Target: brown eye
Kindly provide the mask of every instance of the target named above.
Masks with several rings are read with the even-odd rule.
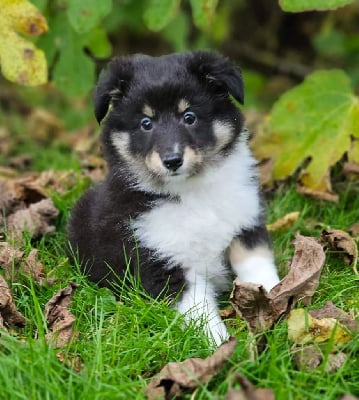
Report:
[[[141,121],[141,125],[142,129],[146,131],[150,131],[152,128],[152,122],[151,118],[147,117],[144,117]]]
[[[196,122],[197,118],[195,114],[196,113],[190,112],[192,111],[188,111],[184,113],[183,117],[184,123],[188,125],[192,125]]]

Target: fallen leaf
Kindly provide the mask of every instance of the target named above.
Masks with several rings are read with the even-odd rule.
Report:
[[[3,322],[8,324],[17,326],[22,327],[25,325],[26,321],[25,317],[17,310],[13,300],[13,298],[9,288],[4,278],[0,274],[0,310],[1,320],[2,324],[0,324],[0,328],[4,328]]]
[[[310,310],[309,313],[312,317],[319,319],[324,318],[334,318],[340,322],[342,326],[343,326],[350,331],[353,332],[359,331],[359,324],[353,319],[345,312],[339,308],[337,308],[331,301],[327,301],[322,308]]]
[[[298,219],[300,215],[300,211],[295,211],[285,215],[285,216],[279,219],[273,223],[267,225],[267,230],[272,232],[273,231],[284,230],[289,228],[293,226]]]
[[[241,283],[238,278],[234,282],[234,287],[230,298],[233,305],[237,312],[248,324],[252,332],[256,333],[271,328],[279,318],[288,314],[298,300],[301,300],[304,305],[310,304],[311,298],[319,283],[320,274],[324,263],[325,257],[323,249],[313,238],[301,236],[297,234],[294,242],[295,252],[288,275],[285,277],[268,293],[262,285],[251,283]]]
[[[358,259],[358,249],[356,244],[353,238],[347,233],[341,230],[334,229],[332,230],[324,230],[321,235],[320,239],[320,243],[324,245],[326,244],[330,250],[342,252],[344,256],[344,261],[353,268],[354,274],[358,275],[357,265]]]
[[[24,261],[22,268],[22,272],[30,276],[31,277],[41,285],[45,285],[46,281],[45,273],[43,265],[38,259],[38,250],[36,249],[32,249],[29,254],[27,258]]]
[[[8,166],[17,170],[21,170],[24,171],[28,169],[31,165],[33,161],[33,159],[32,155],[26,154],[22,154],[14,157],[11,157],[8,162]]]
[[[359,174],[359,164],[358,164],[354,162],[345,162],[343,166],[343,173],[348,176],[355,175],[353,176],[358,176]]]
[[[83,370],[85,366],[83,361],[81,357],[78,355],[73,356],[68,354],[63,351],[61,351],[56,354],[57,359],[75,372],[78,373],[82,371],[80,370]]]
[[[47,197],[43,189],[36,184],[36,180],[39,175],[37,174],[30,174],[19,178],[9,179],[0,182],[0,208],[5,215],[8,215],[20,209],[26,208],[30,204],[35,203]]]
[[[349,228],[349,231],[354,237],[359,238],[359,222],[354,224]]]
[[[359,398],[355,396],[349,394],[345,394],[344,396],[339,399],[342,400],[359,400]]]
[[[53,219],[58,216],[59,212],[51,199],[47,198],[30,205],[28,208],[19,210],[8,216],[6,225],[7,231],[7,235],[16,242],[23,240],[23,232],[27,232],[32,238],[37,238],[46,234],[51,234],[55,232],[56,228],[50,224]]]
[[[205,359],[197,358],[188,359],[182,362],[170,362],[161,370],[159,374],[154,377],[144,390],[148,399],[152,400],[157,399],[170,399],[176,396],[181,396],[186,392],[191,391],[203,384],[211,380],[213,376],[217,374],[231,356],[237,344],[237,340],[233,337],[223,344],[210,356]]]
[[[340,345],[348,342],[351,340],[352,336],[340,323],[337,319],[331,317],[318,319],[313,317],[304,309],[296,309],[291,311],[287,321],[288,327],[288,338],[292,341],[298,344],[315,343],[320,343],[325,341],[332,340],[335,345]]]
[[[55,115],[46,109],[40,108],[35,108],[27,118],[27,127],[28,133],[31,137],[33,139],[41,143],[50,143],[60,136],[63,131],[63,126],[61,120]]]
[[[236,381],[241,385],[241,389],[236,389],[230,388],[226,395],[225,400],[274,400],[275,398],[274,394],[271,389],[263,388],[255,388],[251,382],[248,379],[241,375],[237,374],[235,377]]]
[[[315,190],[304,186],[299,183],[296,186],[297,191],[302,194],[305,195],[312,197],[318,200],[330,201],[331,202],[338,203],[339,199],[339,196],[333,192],[329,186],[329,183],[328,186],[327,191]]]
[[[338,371],[340,367],[344,364],[348,357],[345,353],[341,352],[336,352],[332,354],[329,354],[325,357],[321,349],[316,345],[311,345],[301,348],[295,348],[291,351],[295,350],[294,360],[298,369],[301,370],[310,371],[322,365],[325,359],[326,357],[324,368],[327,373],[332,374]]]
[[[346,361],[348,359],[348,355],[343,352],[338,352],[333,354],[329,354],[328,357],[327,361],[325,365],[325,371],[330,374],[332,374],[338,371]]]
[[[0,242],[0,266],[4,271],[6,279],[12,279],[20,267],[24,252],[20,250],[15,248],[6,242]]]
[[[73,327],[75,320],[75,318],[68,308],[72,299],[74,291],[79,285],[71,281],[66,288],[62,289],[52,298],[51,298],[45,306],[45,318],[47,319],[49,331],[46,336],[47,342],[56,348],[62,347],[69,343],[74,336]]]
[[[323,359],[323,354],[320,349],[317,345],[311,345],[299,348],[295,347],[291,350],[294,354],[294,360],[298,370],[302,370],[309,371],[314,369],[318,367],[322,363]]]

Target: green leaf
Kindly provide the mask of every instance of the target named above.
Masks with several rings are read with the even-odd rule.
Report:
[[[150,0],[147,8],[144,14],[144,20],[148,28],[154,31],[159,31],[165,27],[171,20],[175,16],[178,11],[179,5],[179,0]]]
[[[71,24],[75,31],[79,33],[84,33],[89,31],[99,24],[102,18],[109,14],[112,9],[112,0],[88,0],[84,1],[74,0],[67,0],[67,7],[68,5],[67,11],[68,17]]]
[[[85,41],[86,37],[82,35],[77,34],[67,22],[66,14],[58,12],[53,24],[54,46],[57,46],[59,57],[53,69],[53,79],[55,83],[63,92],[72,97],[79,97],[87,94],[93,86],[95,78],[95,65],[91,60],[84,52]]]
[[[166,27],[161,33],[164,37],[173,47],[176,52],[182,52],[188,49],[188,39],[190,31],[190,23],[189,18],[186,14],[181,12],[174,18],[170,25],[166,26]]]
[[[218,0],[190,0],[194,22],[199,29],[207,30],[210,29],[212,23],[215,16],[215,13],[218,2]]]
[[[301,182],[305,187],[313,191],[331,193],[330,177],[330,167],[336,163],[351,146],[351,136],[359,137],[359,99],[354,94],[348,77],[342,70],[331,70],[329,71],[318,71],[307,77],[303,83],[283,95],[273,106],[268,126],[269,130],[264,136],[259,136],[254,143],[254,150],[257,157],[261,159],[272,159],[273,165],[273,179],[283,179],[293,174],[306,160],[310,160],[306,168],[302,171]]]
[[[112,46],[107,36],[106,31],[102,28],[96,27],[85,35],[84,40],[86,46],[95,57],[102,58],[107,58],[111,56],[112,50]]]
[[[354,3],[355,0],[279,0],[279,4],[281,8],[285,11],[290,12],[298,12],[314,10],[332,10],[349,4]]]

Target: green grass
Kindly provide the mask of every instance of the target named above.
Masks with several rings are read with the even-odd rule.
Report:
[[[28,241],[26,251],[34,247],[39,249],[41,260],[52,277],[58,277],[58,282],[52,287],[42,287],[25,276],[12,283],[12,290],[16,304],[29,321],[24,328],[2,333],[0,339],[0,399],[144,399],[143,389],[154,374],[170,361],[181,361],[190,357],[207,357],[212,351],[204,334],[193,326],[183,329],[183,317],[179,315],[164,302],[150,301],[138,288],[124,292],[121,301],[117,301],[109,290],[97,288],[91,284],[67,261],[65,251],[66,243],[65,228],[71,206],[88,184],[87,180],[79,179],[78,184],[66,193],[53,195],[54,200],[61,213],[57,221],[57,232],[54,236],[41,239],[35,243]],[[344,347],[349,354],[348,361],[334,374],[326,373],[323,366],[311,372],[299,371],[295,368],[285,322],[279,323],[266,335],[268,347],[255,361],[249,359],[248,346],[250,340],[244,323],[238,320],[229,322],[229,329],[238,339],[237,349],[226,367],[213,380],[196,391],[194,399],[222,399],[233,381],[235,373],[242,373],[258,387],[268,387],[274,391],[277,399],[329,399],[336,399],[346,392],[359,396],[359,336]],[[269,200],[268,221],[272,222],[289,212],[298,210],[302,213],[294,226],[283,232],[274,232],[273,245],[282,276],[286,273],[293,250],[292,242],[296,232],[317,237],[324,227],[347,229],[359,219],[358,185],[351,184],[342,192],[339,204],[324,203],[301,196],[290,186],[280,186]],[[60,351],[47,346],[45,338],[47,329],[43,314],[45,303],[71,279],[81,285],[76,291],[70,308],[76,319],[75,329],[79,337],[62,350],[69,361],[80,355],[83,365],[79,373],[65,364],[58,361],[56,354]],[[328,253],[318,289],[313,299],[312,309],[318,307],[330,299],[339,307],[347,311],[359,311],[358,280],[339,255]],[[68,152],[51,149],[47,155],[39,158],[34,168],[39,170],[46,167],[45,159],[55,161],[57,168],[79,168],[75,161],[68,161]]]

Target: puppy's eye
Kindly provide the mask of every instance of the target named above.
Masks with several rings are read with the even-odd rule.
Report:
[[[142,129],[147,130],[145,131],[150,131],[152,128],[152,122],[151,118],[147,117],[144,117],[141,121],[141,125]]]
[[[192,125],[196,122],[197,118],[194,112],[188,111],[184,113],[183,117],[184,123],[188,125]]]

